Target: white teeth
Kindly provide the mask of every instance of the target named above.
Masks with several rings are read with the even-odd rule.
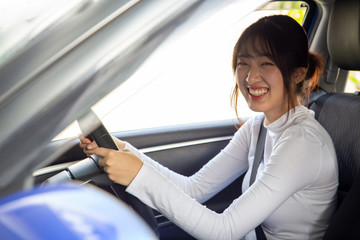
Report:
[[[268,89],[254,89],[256,90],[249,88],[249,93],[255,96],[259,96],[267,93],[268,91]]]

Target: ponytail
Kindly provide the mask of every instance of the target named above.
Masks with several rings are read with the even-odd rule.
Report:
[[[306,105],[308,101],[310,96],[310,93],[317,88],[317,85],[319,80],[323,73],[324,67],[323,59],[322,55],[319,54],[314,52],[309,51],[308,56],[308,69],[306,74],[304,80],[297,84],[295,94],[302,98],[302,103]]]
[[[305,81],[308,81],[308,88],[306,92],[307,95],[309,95],[311,91],[315,89],[319,80],[323,73],[324,69],[323,57],[319,54],[314,52],[309,51],[309,55],[308,60],[309,61],[307,73],[305,77]]]

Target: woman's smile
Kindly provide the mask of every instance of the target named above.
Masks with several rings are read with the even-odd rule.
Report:
[[[269,88],[259,87],[252,87],[248,86],[248,91],[250,95],[254,100],[259,99],[263,97],[269,92]]]

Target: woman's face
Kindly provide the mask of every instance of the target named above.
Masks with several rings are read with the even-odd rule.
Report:
[[[237,62],[236,75],[236,79],[242,94],[247,102],[250,109],[257,112],[264,112],[267,123],[273,122],[288,111],[288,103],[282,75],[279,69],[271,59],[268,56],[260,55],[254,51],[247,51],[247,55],[241,55],[240,52]]]

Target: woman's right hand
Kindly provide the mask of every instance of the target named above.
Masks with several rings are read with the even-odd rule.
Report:
[[[88,154],[87,151],[90,150],[94,149],[98,147],[95,141],[91,141],[90,139],[83,137],[81,138],[80,139],[80,145],[79,143],[80,148],[82,148],[84,153],[89,157],[92,154]]]
[[[91,154],[87,152],[96,149],[98,146],[95,141],[91,141],[90,139],[83,137],[81,138],[80,139],[80,148],[82,148],[84,152],[87,156],[91,155]],[[113,139],[116,145],[118,146],[119,150],[123,150],[125,147],[125,142],[117,138],[112,136]]]

